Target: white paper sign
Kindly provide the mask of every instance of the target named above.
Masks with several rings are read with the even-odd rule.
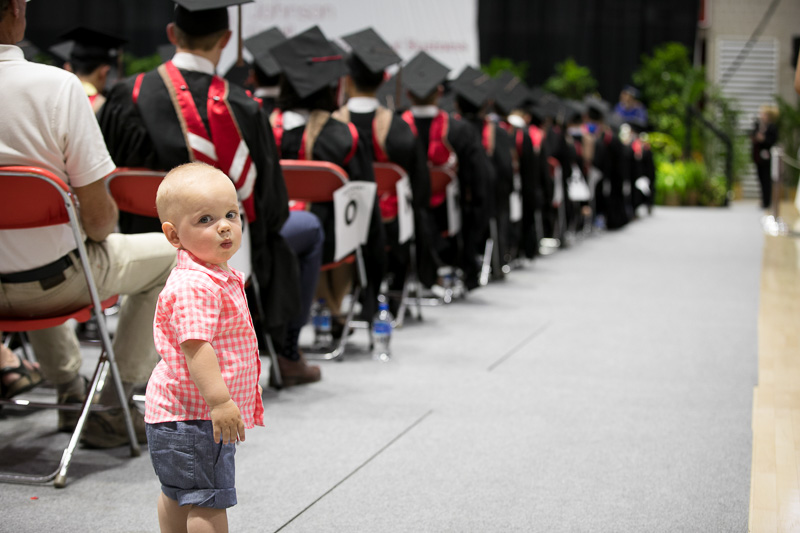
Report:
[[[510,221],[513,223],[519,222],[522,218],[522,201],[520,193],[514,190],[510,195],[509,199],[510,217]]]
[[[591,195],[590,190],[587,184],[583,179],[579,168],[576,164],[572,164],[572,171],[568,181],[568,194],[571,201],[578,202],[585,202],[591,200]]]
[[[552,205],[557,206],[561,204],[563,200],[563,194],[562,173],[561,166],[559,165],[555,167],[553,178],[554,184],[554,192],[552,201]]]
[[[246,216],[243,207],[240,202],[239,208],[242,220],[242,234],[241,245],[239,249],[228,262],[228,266],[233,268],[243,273],[246,281],[252,273],[251,246],[250,234]]]
[[[412,201],[412,191],[409,178],[406,176],[396,182],[396,192],[398,200],[398,225],[399,243],[403,244],[413,237],[415,232]]]
[[[446,186],[447,206],[448,228],[448,232],[451,236],[455,235],[460,231],[461,227],[460,194],[459,186],[457,180],[453,180]]]
[[[339,261],[355,250],[358,246],[366,243],[371,219],[371,214],[375,200],[377,185],[371,182],[357,181],[351,181],[334,192],[335,241],[335,249],[334,260]]]
[[[515,172],[513,176],[513,190],[509,198],[510,220],[512,223],[519,222],[522,218],[522,202],[521,195],[522,181],[519,172]]]

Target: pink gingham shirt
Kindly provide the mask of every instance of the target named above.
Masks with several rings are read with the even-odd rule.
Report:
[[[256,336],[245,297],[243,275],[237,271],[228,272],[217,266],[199,261],[186,250],[178,250],[177,265],[170,275],[159,297],[154,322],[154,338],[156,348],[161,357],[148,382],[146,393],[145,422],[152,424],[171,421],[210,420],[209,408],[191,378],[180,344],[187,340],[207,340],[215,350],[223,378],[247,428],[263,424],[263,405],[257,388],[261,369]]]

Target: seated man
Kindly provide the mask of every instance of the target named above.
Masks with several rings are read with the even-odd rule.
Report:
[[[14,45],[24,37],[26,4],[25,0],[0,0],[0,75],[4,81],[1,88],[0,113],[11,127],[0,129],[0,165],[35,165],[51,171],[69,184],[81,206],[80,217],[100,297],[104,299],[116,294],[126,295],[122,302],[114,345],[121,377],[127,393],[147,381],[157,359],[152,334],[152,324],[157,297],[175,263],[175,251],[158,233],[128,236],[111,233],[117,222],[117,208],[106,189],[103,178],[115,168],[79,80],[72,74],[53,67],[26,62],[20,48]],[[44,228],[0,231],[0,316],[33,317],[75,309],[90,303],[73,236],[68,226],[53,226]],[[39,359],[44,376],[56,385],[60,401],[85,398],[84,380],[79,374],[81,355],[74,330],[68,324],[30,333],[29,337]],[[84,433],[84,444],[95,447],[115,447],[128,443],[122,409],[90,414]],[[141,443],[145,440],[142,416],[133,408],[134,426]],[[113,386],[106,386],[101,403],[115,404],[117,396]],[[71,430],[77,418],[61,416],[58,429]]]

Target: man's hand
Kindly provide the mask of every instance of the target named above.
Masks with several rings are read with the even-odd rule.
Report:
[[[245,441],[245,427],[241,417],[240,410],[233,400],[229,400],[218,405],[210,407],[210,413],[213,426],[214,440],[217,444],[221,440],[223,444],[234,443],[238,440]]]

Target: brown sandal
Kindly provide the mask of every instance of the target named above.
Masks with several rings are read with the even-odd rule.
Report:
[[[18,367],[5,367],[0,370],[0,397],[3,399],[10,399],[17,395],[28,391],[39,385],[43,380],[40,372],[34,368],[27,368],[21,359]],[[2,382],[2,378],[9,374],[18,374],[21,376],[9,384]]]

